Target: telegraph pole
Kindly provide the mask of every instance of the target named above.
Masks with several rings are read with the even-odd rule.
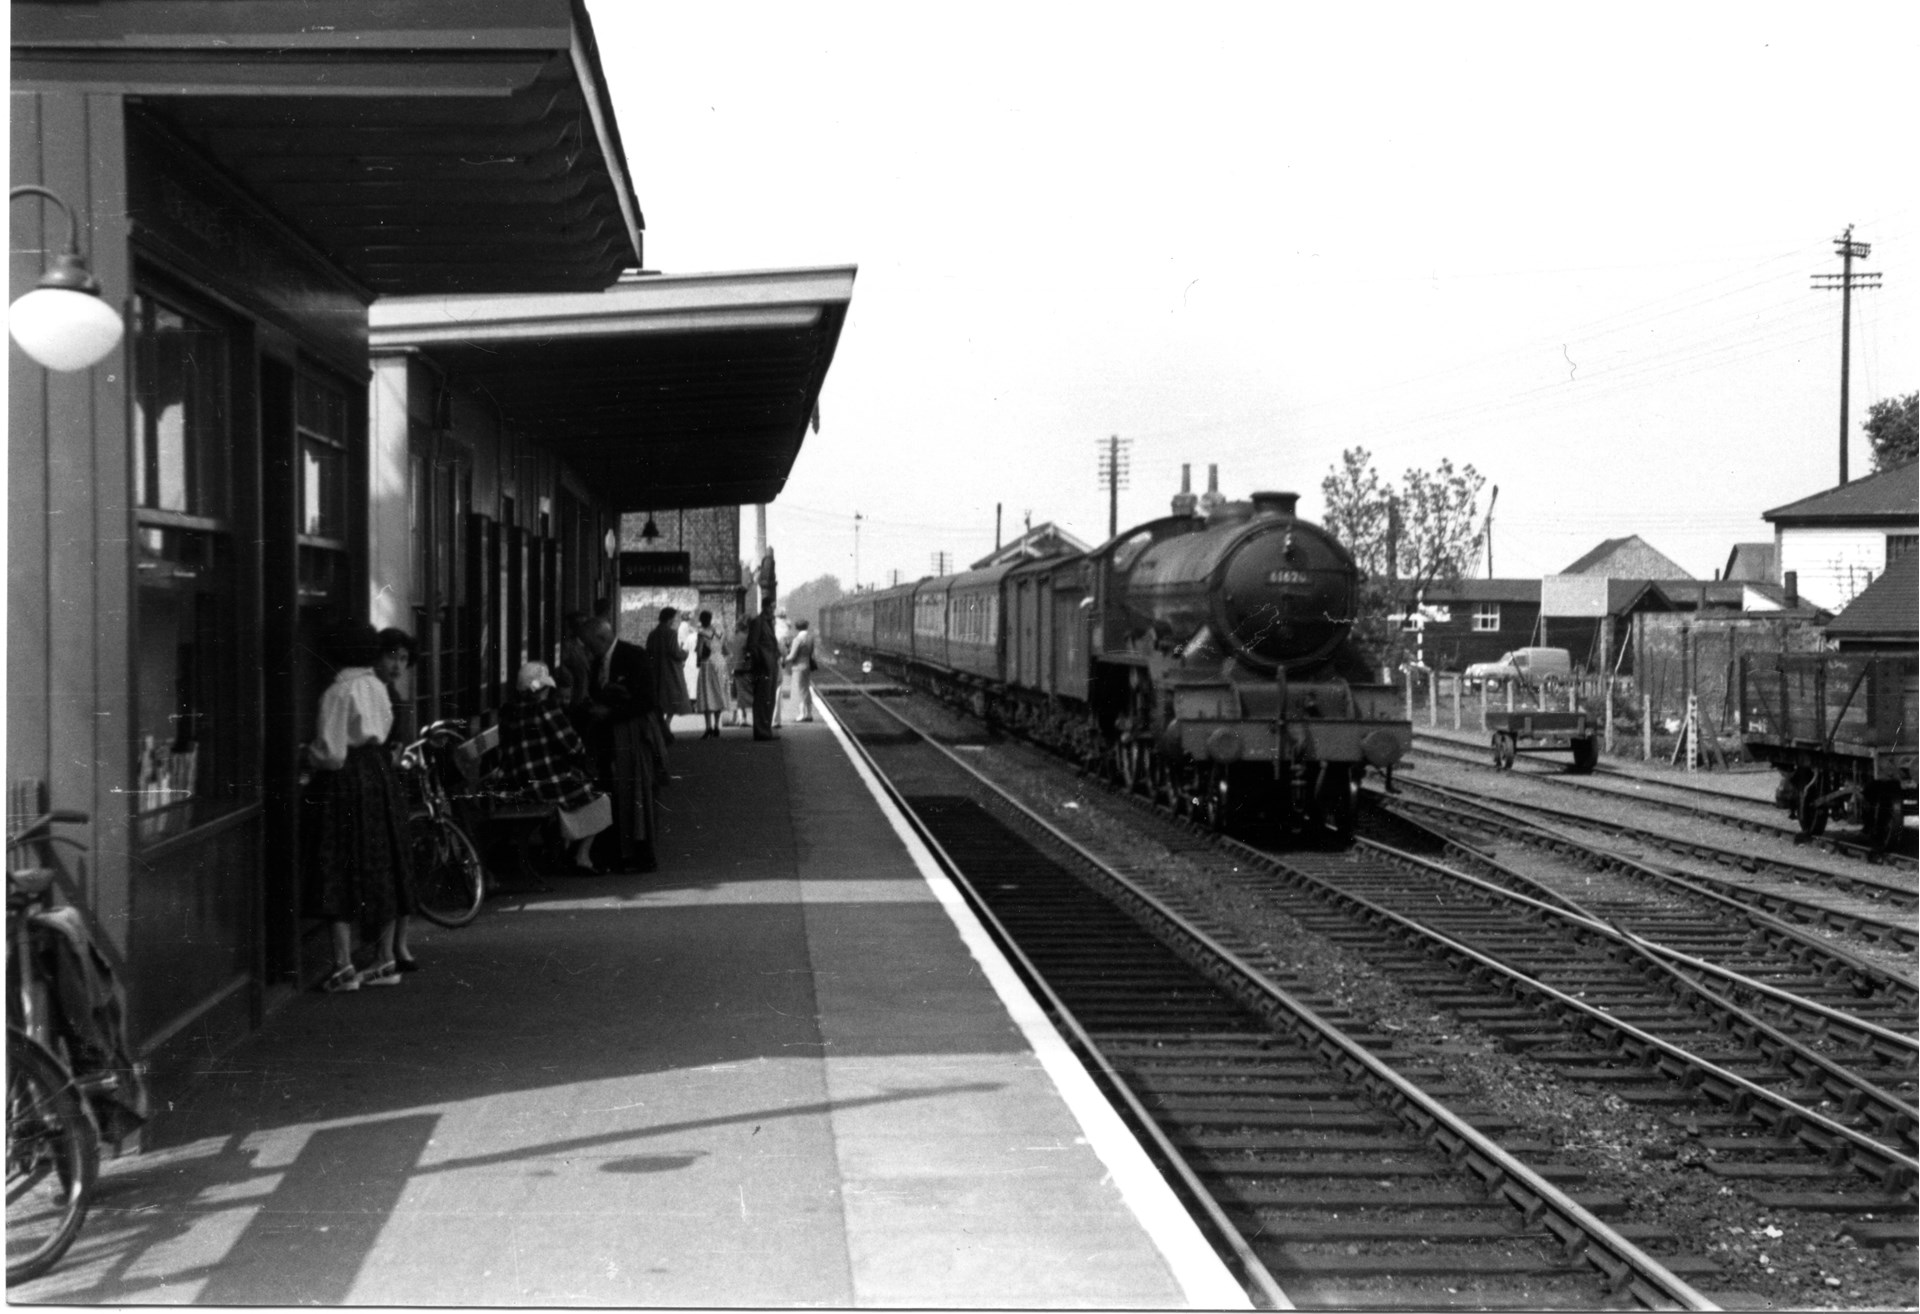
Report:
[[[1100,476],[1108,491],[1110,516],[1109,539],[1117,535],[1117,503],[1119,490],[1127,484],[1130,467],[1130,439],[1124,440],[1117,435],[1113,435],[1101,444],[1103,452]]]
[[[1855,259],[1865,259],[1870,253],[1870,244],[1852,240],[1853,225],[1848,225],[1844,233],[1834,240],[1836,252],[1843,260],[1842,274],[1814,274],[1814,288],[1822,290],[1840,289],[1843,295],[1839,435],[1839,484],[1848,483],[1848,423],[1850,344],[1850,299],[1853,288],[1872,289],[1881,287],[1879,272],[1853,273],[1852,264]]]
[[[856,510],[853,516],[853,531],[854,543],[853,566],[853,591],[857,593],[859,588],[859,534],[862,514]]]

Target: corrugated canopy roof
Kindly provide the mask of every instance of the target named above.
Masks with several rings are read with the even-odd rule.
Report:
[[[816,406],[847,312],[856,270],[850,266],[807,270],[637,277],[598,293],[513,296],[385,299],[369,308],[373,351],[418,349],[447,370],[492,395],[509,427],[561,456],[616,507],[627,511],[772,502],[786,481]]]
[[[642,216],[634,196],[587,15],[578,0],[109,0],[84,4],[12,0],[12,74],[15,87],[120,92],[137,98],[366,288],[383,295],[603,288],[641,261]]]

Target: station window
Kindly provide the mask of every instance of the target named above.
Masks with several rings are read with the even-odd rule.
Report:
[[[1480,632],[1497,631],[1501,628],[1500,605],[1493,603],[1479,603],[1475,607],[1473,629]]]
[[[142,289],[135,294],[131,319],[136,585],[133,667],[134,787],[130,798],[137,841],[156,843],[256,799],[248,678],[238,617],[238,567],[228,499],[232,425],[231,381],[232,331],[214,319]]]

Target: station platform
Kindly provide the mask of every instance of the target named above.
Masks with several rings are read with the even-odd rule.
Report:
[[[748,1307],[1245,1308],[1248,1302],[948,883],[856,762],[829,716],[758,744],[741,728],[707,740],[683,717],[661,806],[660,871],[647,876],[551,876],[546,891],[492,899],[470,928],[415,932],[420,969],[398,987],[293,999],[235,1051],[211,1057],[185,1096],[155,1119],[141,1151],[104,1164],[99,1202],[69,1257],[48,1276],[8,1291],[13,1302],[158,1304]]]

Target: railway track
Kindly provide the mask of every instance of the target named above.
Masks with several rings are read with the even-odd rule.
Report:
[[[1583,1080],[1689,1120],[1690,1152],[1770,1208],[1823,1208],[1871,1238],[1874,1218],[1911,1216],[1911,1104],[1829,1056],[1806,1056],[1773,1020],[1747,1010],[1733,1026],[1692,1018],[1716,1042],[1699,1055],[1656,1034],[1715,994],[1740,992],[1723,974],[1705,988],[1660,972],[1664,994],[1647,986],[1643,946],[1597,943],[1618,932],[1589,917],[1580,931],[1533,932],[1535,976],[1507,961],[1525,956],[1508,944],[1497,957],[1470,944],[1470,931],[1490,946],[1486,892],[1458,896],[1451,929],[1421,924],[1354,887],[1401,881],[1407,899],[1433,904],[1434,875],[1405,879],[1406,855],[1289,855],[1284,863],[1158,820],[1187,858],[1220,863],[1225,875],[1386,967],[1410,989],[1430,991],[1435,1004],[1472,1014],[1507,1042]],[[1432,1194],[1432,1166],[1371,1179],[1396,1183],[1390,1206],[1374,1184],[1358,1190],[1370,1154],[1391,1153],[1376,1117],[1395,1107],[1405,1136],[1407,1091],[1375,1090],[1369,1098],[1300,1085],[1308,1057],[1295,1053],[1268,1071],[1274,1041],[1261,1042],[1262,1023],[1221,1025],[1211,1003],[1163,966],[1133,978],[1110,947],[1049,949],[1064,987],[1109,992],[1073,1011],[1093,1020],[1087,1035],[1147,1112],[1169,1121],[1166,1138],[1252,1240],[1279,1230],[1289,1238],[1268,1264],[1288,1288],[1378,1303],[1403,1296],[1438,1306],[1503,1303],[1490,1269],[1460,1246],[1499,1249],[1499,1270],[1528,1289],[1521,1303],[1593,1300],[1567,1291],[1566,1253],[1578,1244],[1560,1230],[1532,1236],[1533,1253],[1517,1254],[1510,1219],[1486,1218],[1485,1172]],[[1275,1023],[1273,991],[1305,1005],[1311,998],[1287,967],[1137,863],[1124,842],[1119,853],[1081,853],[1067,865],[1105,865],[1106,875],[1079,878],[1113,886],[1170,942],[1208,964],[1207,980],[1284,1032],[1310,1023]],[[1553,1148],[1469,1106],[1463,1124],[1506,1139],[1503,1152],[1577,1188]],[[1362,1033],[1307,1045],[1336,1068],[1352,1062],[1351,1047],[1406,1068],[1416,1086],[1434,1076],[1386,1035]],[[1852,1022],[1848,1037],[1887,1077],[1912,1076],[1904,1037]],[[951,839],[956,862],[979,844],[954,828],[981,825],[951,791],[931,797],[922,825]],[[1779,1094],[1756,1078],[1753,1056],[1782,1069],[1780,1086],[1829,1100],[1845,1086],[1849,1125]],[[1624,1262],[1637,1240],[1672,1242],[1663,1229],[1630,1222],[1610,1228],[1609,1263]],[[1079,918],[1056,908],[1006,914],[1004,925],[1031,924],[1050,943]],[[1691,1277],[1718,1273],[1711,1258],[1680,1251],[1659,1260]],[[1323,1115],[1329,1098],[1359,1102],[1340,1116],[1360,1119],[1338,1137]],[[1609,1289],[1646,1295],[1618,1269],[1603,1267]],[[1585,970],[1584,999],[1547,982]],[[1493,1163],[1484,1150],[1442,1146],[1442,1157]],[[1624,1200],[1593,1197],[1589,1213],[1619,1212]],[[1221,961],[1251,975],[1223,986]],[[1654,1025],[1622,1029],[1621,1009]],[[987,881],[987,886],[1026,887],[1031,879]],[[1540,1270],[1540,1246],[1560,1251]],[[1537,910],[1502,915],[1525,924]],[[1478,1273],[1440,1272],[1450,1261]]]
[[[1302,922],[1349,946],[1405,986],[1563,1076],[1650,1112],[1681,1139],[1662,1153],[1729,1185],[1758,1210],[1799,1210],[1800,1218],[1825,1218],[1866,1248],[1912,1244],[1912,1008],[1881,1010],[1891,1027],[1859,1014],[1855,981],[1789,965],[1789,953],[1763,947],[1744,962],[1753,977],[1621,927],[1619,908],[1573,909],[1568,925],[1534,944],[1531,975],[1505,936],[1524,936],[1526,929],[1488,936],[1484,893],[1455,893],[1434,927],[1394,910],[1349,884],[1397,880],[1381,869],[1422,860],[1380,848],[1356,879],[1357,855],[1262,855],[1210,839],[1162,812],[1157,839],[1185,859],[1218,859],[1220,879],[1257,892],[1262,902],[1287,903],[1276,886],[1319,885],[1290,906]],[[1249,944],[1237,923],[1187,907],[1196,924],[1273,980],[1288,980],[1291,966]],[[1177,908],[1191,902],[1122,852],[1103,855],[1118,872]],[[1435,885],[1472,886],[1473,877],[1428,871],[1404,895],[1433,912]],[[1658,1248],[1672,1241],[1669,1227],[1620,1221],[1620,1236]],[[1701,1253],[1658,1254],[1693,1277],[1712,1270],[1711,1260]],[[1360,1034],[1355,1042],[1404,1065],[1410,1058],[1379,1035]],[[1696,929],[1678,922],[1654,929],[1657,936],[1698,938]],[[1508,1149],[1537,1159],[1543,1148],[1522,1135]],[[1349,879],[1332,882],[1307,869],[1325,862]],[[1567,904],[1533,889],[1542,905]],[[1428,1290],[1441,1305],[1453,1298]]]
[[[1911,952],[1920,941],[1913,910],[1920,904],[1913,881],[1862,872],[1835,872],[1826,868],[1670,836],[1621,821],[1515,799],[1491,797],[1402,777],[1392,806],[1403,811],[1427,815],[1443,823],[1576,854],[1586,862],[1637,875],[1716,904],[1731,901],[1773,918],[1857,936]],[[1620,847],[1618,841],[1678,856],[1682,865],[1655,865]],[[1807,952],[1832,952],[1828,947],[1810,943]],[[1611,843],[1582,838],[1597,833]]]
[[[1579,1176],[1530,1170],[1473,1124],[1503,1125],[1486,1110],[1458,1112],[1403,1076],[1374,1056],[1390,1039],[1346,1035],[1332,1001],[1290,994],[1281,982],[1245,963],[1193,921],[1036,821],[1008,821],[1009,799],[980,802],[981,779],[957,759],[927,761],[935,753],[866,705],[835,708],[1084,1055],[1153,1146],[1263,1303],[1425,1308],[1448,1306],[1591,1308],[1613,1303],[1704,1308],[1708,1303],[1554,1182]],[[1621,1200],[1592,1200],[1601,1211],[1618,1210]]]
[[[1555,764],[1535,762],[1522,769],[1528,758],[1516,758],[1513,770],[1520,777],[1549,787],[1687,816],[1911,875],[1920,869],[1911,853],[1880,851],[1873,846],[1828,835],[1808,837],[1796,826],[1779,821],[1780,809],[1773,804],[1711,787],[1643,776],[1600,763],[1590,775],[1569,775]],[[1491,772],[1496,770],[1489,754],[1453,740],[1415,731],[1415,753]]]

